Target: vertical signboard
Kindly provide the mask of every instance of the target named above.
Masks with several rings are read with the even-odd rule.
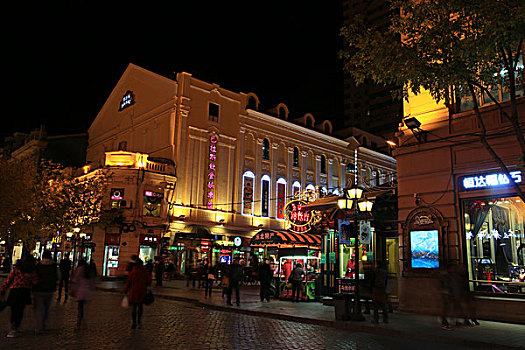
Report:
[[[263,179],[262,184],[262,195],[261,212],[261,216],[266,217],[270,216],[269,215],[269,181]]]
[[[283,219],[285,218],[284,214],[285,200],[285,191],[286,185],[282,183],[278,183],[277,186],[277,218],[279,219]]]
[[[218,141],[217,136],[211,134],[210,139],[209,152],[209,161],[208,163],[206,189],[205,188],[206,197],[207,209],[214,209],[215,189],[216,170],[217,152],[217,145]]]

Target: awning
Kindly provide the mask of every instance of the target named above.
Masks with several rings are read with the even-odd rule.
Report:
[[[206,226],[190,224],[186,226],[184,230],[176,232],[175,236],[176,238],[185,239],[214,239],[215,236],[211,234],[210,229]]]
[[[252,237],[250,244],[252,246],[284,245],[316,247],[319,248],[322,243],[322,238],[320,234],[308,233],[299,233],[288,231],[262,230]]]

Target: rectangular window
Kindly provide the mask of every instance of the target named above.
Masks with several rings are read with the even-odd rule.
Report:
[[[468,271],[471,289],[477,292],[492,293],[499,296],[508,296],[516,294],[521,296],[525,295],[525,290],[518,284],[525,280],[525,240],[524,233],[525,207],[519,197],[507,197],[505,198],[485,198],[464,200],[462,204],[464,217],[464,240],[466,244]]]
[[[218,122],[219,120],[219,105],[211,102],[209,104],[208,113],[209,121]]]

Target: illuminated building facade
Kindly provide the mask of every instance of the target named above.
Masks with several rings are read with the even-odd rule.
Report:
[[[468,288],[475,294],[475,304],[479,318],[523,323],[525,283],[525,238],[524,233],[525,205],[511,184],[513,182],[525,191],[524,169],[519,167],[520,147],[508,120],[504,117],[495,104],[487,100],[485,96],[479,96],[480,110],[487,129],[489,143],[509,169],[510,176],[506,176],[480,141],[481,127],[472,109],[472,101],[468,99],[457,100],[456,111],[434,101],[427,92],[409,99],[404,105],[405,123],[412,128],[404,127],[398,131],[399,147],[394,152],[398,167],[398,198],[400,229],[400,262],[401,276],[399,280],[400,310],[440,314],[440,276],[456,268],[468,272]],[[518,85],[517,105],[522,131],[525,121],[525,102],[522,85]],[[495,86],[493,91],[504,108],[510,110],[509,96],[505,86]],[[516,79],[523,82],[523,71],[520,71]]]
[[[184,72],[177,74],[174,80],[166,78],[132,64],[130,64],[89,129],[89,142],[87,160],[92,168],[108,166],[108,156],[131,154],[145,155],[150,160],[172,164],[177,173],[167,174],[135,165],[111,163],[113,169],[123,173],[113,177],[128,186],[112,184],[112,189],[125,188],[122,200],[133,203],[131,210],[142,207],[146,189],[135,189],[143,180],[140,171],[149,176],[158,176],[150,185],[160,187],[160,215],[154,223],[142,224],[144,213],[139,210],[132,214],[130,210],[124,215],[123,224],[135,227],[133,232],[116,231],[120,236],[120,263],[116,274],[122,274],[130,255],[138,253],[138,243],[129,243],[151,230],[159,242],[164,239],[168,247],[178,253],[176,262],[182,272],[188,264],[202,258],[210,258],[214,261],[228,251],[238,254],[245,260],[249,259],[249,239],[260,229],[286,230],[288,226],[283,214],[283,208],[297,190],[312,189],[327,193],[338,193],[358,171],[363,179],[373,185],[393,180],[395,173],[395,162],[393,158],[360,146],[354,137],[343,140],[332,136],[332,126],[328,120],[317,124],[311,113],[292,120],[287,106],[281,103],[269,112],[259,111],[259,98],[253,93],[236,93],[197,79]],[[174,188],[168,190],[165,183],[172,183]]]

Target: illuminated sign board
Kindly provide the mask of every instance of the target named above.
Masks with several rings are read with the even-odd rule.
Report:
[[[302,206],[307,204],[307,202],[302,200],[293,200],[286,204],[284,210],[285,216],[287,220],[291,225],[290,230],[296,232],[306,232],[310,230],[310,224],[313,218],[310,211],[303,211]]]
[[[117,111],[121,111],[126,108],[134,104],[134,95],[132,91],[128,90],[122,98],[119,105],[119,110]]]
[[[147,190],[145,191],[144,192],[144,196],[148,197],[152,197],[163,198],[163,195],[164,194],[155,192]]]
[[[522,183],[522,175],[521,171],[513,171],[509,172],[510,178],[504,173],[494,173],[478,175],[474,175],[464,176],[459,178],[459,185],[461,190],[477,190],[494,188],[498,188],[508,186],[511,184],[511,181],[518,184]]]
[[[215,186],[216,170],[217,150],[217,146],[218,140],[216,135],[211,135],[209,141],[210,139],[209,154],[209,160],[207,172],[206,196],[207,209],[214,209]]]
[[[111,200],[122,200],[124,195],[124,189],[111,188]]]
[[[242,241],[241,237],[235,237],[234,240],[234,245],[237,247],[241,246],[242,242]]]

